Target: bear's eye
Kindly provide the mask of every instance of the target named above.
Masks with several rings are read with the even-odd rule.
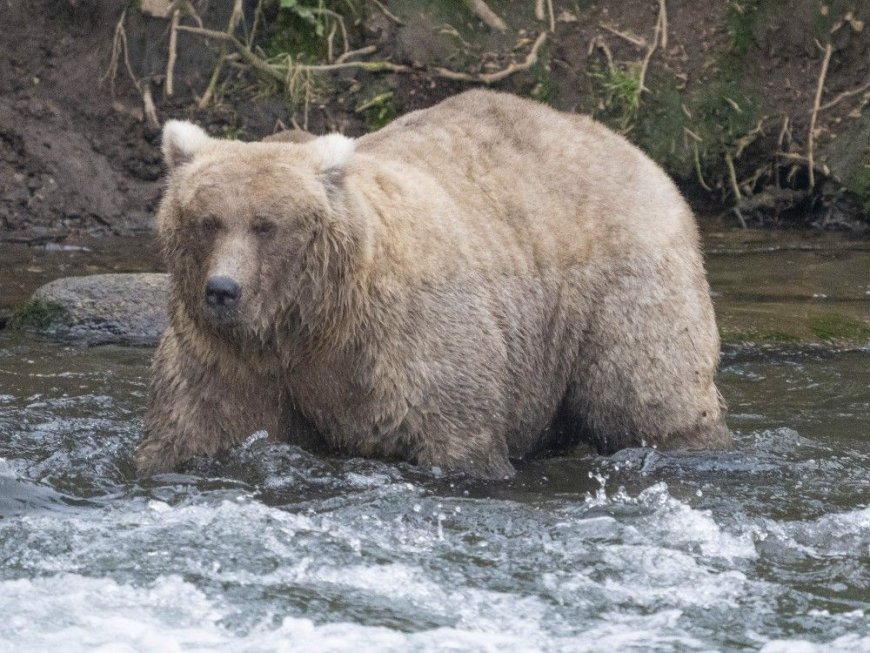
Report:
[[[222,227],[222,223],[218,218],[212,217],[206,217],[200,221],[200,227],[203,232],[208,233],[213,233],[217,231]]]
[[[251,231],[258,236],[269,236],[273,234],[277,228],[275,223],[273,221],[263,218],[258,218],[251,224]]]

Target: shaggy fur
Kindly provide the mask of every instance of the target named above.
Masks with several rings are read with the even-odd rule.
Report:
[[[142,472],[168,471],[196,454],[213,454],[237,444],[259,429],[307,446],[350,455],[402,459],[492,479],[513,475],[510,459],[584,440],[605,453],[632,446],[721,447],[730,441],[714,379],[720,347],[692,213],[663,171],[637,149],[589,118],[564,114],[513,96],[476,89],[406,116],[354,142],[339,136],[257,143],[212,140],[191,124],[166,126],[164,149],[171,174],[157,220],[172,280],[171,325],[156,354],[145,432],[136,460]],[[205,282],[216,275],[233,278],[242,288],[237,310],[216,316],[205,303]]]

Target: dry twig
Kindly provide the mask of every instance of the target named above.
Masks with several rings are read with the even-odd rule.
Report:
[[[177,29],[190,33],[231,43],[237,50],[243,60],[256,70],[278,81],[283,83],[284,79],[284,75],[278,70],[256,55],[245,45],[230,33],[195,27],[180,25]]]
[[[346,28],[343,17],[338,13],[334,11],[326,9],[311,8],[310,12],[329,16],[337,23],[342,33],[343,45],[343,52],[347,52],[349,49],[349,41]]]
[[[742,198],[742,194],[740,190],[733,161],[731,154],[726,152],[725,155],[725,161],[727,169],[728,169],[730,185],[735,198],[735,202],[739,202]]]
[[[283,84],[287,82],[287,70],[293,70],[301,72],[326,72],[345,69],[357,68],[372,72],[389,71],[399,73],[407,73],[412,72],[412,68],[407,66],[385,61],[344,61],[340,63],[326,64],[314,64],[308,65],[294,64],[288,59],[286,67],[268,63],[253,52],[235,37],[228,33],[186,26],[179,26],[179,30],[206,37],[222,40],[232,44],[246,63],[259,72]]]
[[[659,0],[659,12],[654,31],[653,40],[644,58],[639,75],[639,81],[637,95],[637,101],[639,105],[640,96],[646,89],[645,84],[645,80],[649,64],[653,54],[662,41],[666,41],[666,37],[662,38],[663,31],[667,29],[666,6],[666,0]]]
[[[698,149],[697,142],[693,142],[694,160],[695,169],[698,180],[700,185],[708,192],[712,192],[712,188],[707,184],[703,176],[700,161],[699,151]]]
[[[789,117],[786,115],[784,117],[782,126],[778,137],[777,144],[778,149],[782,150],[785,139],[788,138],[789,143],[791,143],[792,137],[790,127],[789,125],[790,121]]]
[[[829,41],[825,48],[821,71],[820,71],[809,128],[807,146],[807,151],[809,182],[809,188],[813,189],[815,185],[814,164],[814,149],[815,127],[818,114],[820,107],[824,84],[832,52],[832,46]]]
[[[341,55],[336,59],[335,63],[344,63],[349,59],[358,56],[362,56],[371,54],[377,51],[377,47],[373,45],[369,45],[360,49],[349,51]]]
[[[466,0],[467,5],[470,10],[476,16],[490,28],[503,33],[507,30],[507,26],[503,20],[490,8],[484,0]]]
[[[527,70],[537,63],[540,49],[546,41],[548,32],[544,31],[538,36],[525,60],[521,63],[513,63],[502,70],[491,73],[470,74],[465,72],[460,72],[438,67],[433,70],[439,76],[450,80],[472,82],[480,82],[486,84],[491,84],[504,79],[518,72]]]
[[[405,23],[395,15],[389,11],[383,3],[378,0],[369,0],[374,4],[375,4],[386,17],[391,20],[398,25],[402,26]]]
[[[149,82],[146,80],[143,85],[142,93],[144,114],[146,123],[152,130],[156,131],[160,129],[160,124],[157,115]]]
[[[227,37],[236,43],[240,46],[244,48],[250,52],[250,50],[235,38],[234,34],[242,17],[242,0],[234,0],[233,9],[229,18],[227,30],[220,38],[224,41],[221,45],[219,56],[208,85],[203,95],[200,99],[198,105],[200,109],[207,107],[213,96],[222,69],[226,59],[226,45]],[[201,27],[196,28],[192,28],[179,25],[175,30],[189,31],[196,34],[193,30],[208,31]]]
[[[832,100],[824,104],[819,106],[818,111],[824,111],[833,107],[843,100],[854,95],[860,94],[866,91],[870,90],[870,80],[868,82],[854,89],[840,93]]]
[[[667,50],[668,44],[668,24],[666,0],[659,0],[660,10],[659,18],[661,26],[661,31],[660,44],[663,50]]]
[[[112,96],[114,93],[114,82],[117,75],[118,66],[118,62],[122,54],[128,75],[137,90],[141,93],[141,86],[139,81],[133,73],[129,57],[129,52],[124,24],[126,16],[126,8],[122,13],[116,25],[113,38],[110,63],[108,68],[101,80],[101,82],[109,79]]]
[[[600,23],[600,26],[607,31],[619,37],[637,47],[644,48],[648,46],[647,40],[644,38],[628,32],[621,31],[605,23]]]
[[[597,49],[601,50],[605,55],[608,65],[608,70],[613,70],[614,66],[614,61],[612,53],[604,40],[600,35],[596,35],[590,42],[587,54],[591,56],[593,52]]]
[[[739,158],[745,149],[755,141],[759,135],[764,135],[763,127],[765,122],[769,119],[769,116],[763,116],[758,122],[754,128],[737,140],[734,158]]]
[[[177,58],[177,29],[179,25],[180,17],[180,9],[174,9],[172,13],[170,31],[170,37],[167,61],[166,78],[164,89],[167,97],[172,97],[174,90],[174,70]]]

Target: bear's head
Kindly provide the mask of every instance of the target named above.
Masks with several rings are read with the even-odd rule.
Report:
[[[174,307],[199,326],[220,337],[261,343],[274,338],[276,331],[325,329],[330,318],[328,304],[345,304],[340,295],[349,282],[350,269],[363,250],[364,230],[355,218],[346,183],[347,168],[354,154],[354,141],[336,133],[303,142],[270,142],[248,143],[210,138],[202,129],[188,122],[168,121],[163,132],[163,153],[169,173],[168,185],[158,213],[158,229],[172,280]]]

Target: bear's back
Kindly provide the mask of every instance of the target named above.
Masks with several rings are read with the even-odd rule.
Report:
[[[363,186],[383,188],[387,177],[399,192],[388,198],[390,209],[379,212],[393,220],[390,229],[407,234],[398,241],[407,245],[406,256],[415,260],[418,270],[428,261],[435,267],[459,258],[480,268],[510,269],[585,263],[593,256],[616,257],[620,251],[670,246],[674,242],[696,243],[697,237],[691,212],[667,175],[641,151],[591,118],[558,112],[542,104],[511,95],[485,90],[473,90],[453,97],[433,107],[405,115],[379,131],[358,139],[356,151],[364,162],[357,173],[365,179]],[[408,211],[396,211],[396,195],[403,199]],[[368,194],[377,203],[377,190]]]

